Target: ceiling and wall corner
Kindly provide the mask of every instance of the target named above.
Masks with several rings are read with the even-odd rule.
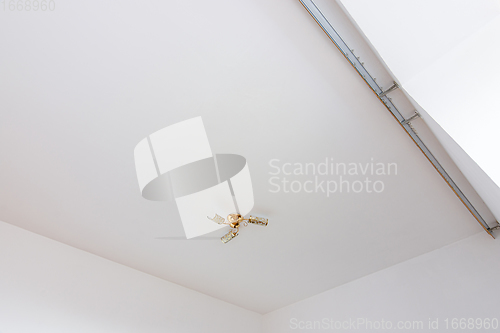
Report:
[[[272,2],[261,0],[239,2],[224,0],[213,2],[153,2],[143,3],[61,2],[55,11],[43,14],[8,12],[0,23],[0,36],[6,51],[0,55],[2,121],[0,125],[0,220],[107,259],[261,314],[267,313],[481,232],[478,224],[379,101],[297,1]],[[184,237],[176,205],[146,201],[139,195],[132,152],[137,142],[159,128],[202,115],[213,151],[245,155],[254,185],[255,211],[271,219],[267,230],[247,229],[246,234],[226,246],[217,241],[173,240]],[[382,193],[316,193],[275,191],[270,182],[275,165],[287,163],[325,163],[396,163],[397,174],[375,177],[385,184]],[[342,10],[336,7],[337,22],[356,46],[370,50]],[[480,201],[444,150],[441,161],[456,172],[456,179],[471,192],[472,200]],[[313,181],[314,175],[279,175],[281,180]],[[422,126],[420,131],[437,150],[443,149],[430,131]],[[365,60],[383,68],[374,55]],[[323,180],[338,180],[337,174]],[[380,81],[391,77],[381,74]]]
[[[490,236],[483,232],[426,254],[417,257],[325,292],[266,314],[263,318],[264,333],[300,332],[299,328],[316,325],[317,331],[340,331],[373,332],[381,331],[438,332],[449,331],[472,318],[477,321],[470,330],[476,332],[490,332],[498,329],[499,321],[497,312],[498,294],[493,291],[491,286],[496,285],[500,271],[500,258],[494,254],[500,250],[500,242],[492,241]]]
[[[258,314],[147,274],[64,244],[0,221],[0,332],[37,332],[41,333],[86,332],[146,332],[150,333],[171,332],[188,333],[205,332],[210,333],[231,332],[238,326],[238,332],[247,333],[262,332],[262,316]]]
[[[444,147],[495,216],[500,221],[500,209],[498,203],[500,199],[500,164],[496,152],[500,141],[495,134],[498,117],[498,96],[500,68],[496,60],[500,51],[500,47],[496,41],[500,28],[500,1],[488,0],[477,2],[464,0],[416,1],[393,1],[337,0],[346,13],[363,32],[365,38],[401,84],[404,91],[415,100],[419,108],[425,109],[423,116]],[[421,17],[425,17],[426,24],[419,24]],[[390,17],[384,18],[389,11]]]
[[[429,148],[416,129],[413,124],[421,119],[430,126],[423,126],[432,131],[440,142],[442,147],[448,152],[447,156],[452,158],[465,177],[470,180],[470,184],[475,188],[474,196],[479,195],[484,202],[489,208],[496,203],[495,199],[499,196],[490,194],[492,186],[498,188],[489,178],[487,183],[478,183],[479,177],[470,167],[464,169],[464,165],[479,168],[473,160],[461,151],[462,155],[457,153],[456,144],[451,146],[448,142],[453,141],[429,115],[408,94],[392,76],[393,81],[389,87],[384,89],[376,80],[374,73],[368,70],[361,58],[367,55],[363,53],[355,53],[351,43],[347,44],[343,37],[332,26],[330,21],[337,23],[335,19],[335,9],[332,14],[321,10],[316,3],[311,0],[301,0],[302,4],[347,60],[394,117],[412,140],[435,168],[457,196],[489,235],[493,236],[493,231],[500,229],[500,224],[493,218],[489,217],[485,219],[480,212],[459,186],[434,153]],[[396,90],[401,91],[406,98],[405,102],[414,108],[413,114],[407,116],[400,110],[401,104],[393,102],[393,95]],[[487,215],[495,215],[496,205],[493,210],[487,209]],[[331,2],[326,2],[329,6],[325,7],[331,7]],[[378,54],[371,46],[373,53]],[[486,175],[483,171],[479,176]],[[385,64],[380,58],[381,64]]]

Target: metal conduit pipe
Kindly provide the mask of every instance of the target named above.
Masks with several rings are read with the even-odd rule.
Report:
[[[418,147],[444,179],[466,207],[485,230],[489,234],[493,237],[492,231],[500,228],[500,226],[490,227],[471,203],[446,171],[417,134],[411,126],[411,121],[420,116],[417,112],[412,118],[405,119],[387,95],[392,91],[400,87],[396,82],[384,92],[381,88],[348,46],[324,16],[312,0],[299,0],[305,8],[323,30],[342,53],[349,62],[377,96],[380,100],[392,114]]]

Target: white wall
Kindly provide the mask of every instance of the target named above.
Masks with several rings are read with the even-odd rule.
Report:
[[[142,332],[146,333],[159,332],[191,333],[206,332],[244,332],[253,333],[262,331],[262,316],[258,314],[113,262],[5,223],[0,221],[0,333],[87,332]]]
[[[254,333],[262,331],[262,316],[258,314],[96,256],[0,221],[0,333],[33,332],[177,332],[225,332]],[[497,287],[500,276],[500,241],[494,240],[484,232],[461,241],[378,272],[270,313],[264,315],[264,332],[273,333],[302,331],[293,328],[327,320],[329,326],[334,321],[370,321],[375,325],[384,321],[396,325],[400,321],[421,321],[425,329],[403,331],[434,332],[445,331],[446,317],[451,322],[453,318],[500,318],[498,311],[500,298]],[[355,332],[385,331],[366,328],[362,323]],[[428,329],[429,317],[432,323],[439,319],[439,329]],[[474,328],[474,332],[492,332]]]
[[[0,333],[33,332],[177,332],[226,332],[251,333],[262,332],[262,316],[258,314],[96,256],[0,221]],[[392,331],[444,332],[446,317],[451,325],[453,318],[499,318],[500,295],[497,288],[500,275],[500,241],[494,240],[483,232],[461,241],[378,272],[270,313],[264,315],[264,332],[273,333],[303,331],[293,328],[327,320],[356,322],[360,320],[397,325],[399,321],[421,321],[425,329]],[[367,329],[362,323],[355,332],[384,332],[384,330]],[[439,319],[438,329],[428,329],[429,319],[434,322]],[[494,330],[468,330],[490,332]]]
[[[315,331],[396,332],[446,332],[446,318],[448,318],[449,331],[488,332],[499,331],[479,329],[451,330],[452,318],[495,318],[500,321],[500,295],[498,288],[500,277],[500,240],[494,240],[483,232],[466,239],[391,267],[270,313],[264,315],[264,332],[272,333],[306,331],[312,330],[293,328],[301,325],[306,328],[309,323],[314,326],[314,321],[318,321],[325,326]],[[357,321],[359,317],[366,322],[370,320],[374,326],[376,322],[391,321],[395,327],[400,320],[404,324],[413,325],[413,321],[423,321],[424,329],[403,329],[399,330],[367,329],[365,324],[361,324],[356,330],[351,326],[343,330],[335,330],[325,329],[332,326],[330,319],[337,321]],[[437,329],[429,329],[429,317],[432,322],[439,320]],[[328,324],[322,323],[325,318]]]

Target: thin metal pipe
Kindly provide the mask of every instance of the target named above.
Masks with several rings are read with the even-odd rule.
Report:
[[[347,45],[337,32],[328,21],[312,0],[299,0],[306,9],[354,68],[401,125],[431,163],[471,213],[481,225],[487,233],[494,237],[491,232],[492,230],[479,213],[442,166],[410,125],[410,121],[407,121],[391,101],[386,95],[390,91],[384,92]]]

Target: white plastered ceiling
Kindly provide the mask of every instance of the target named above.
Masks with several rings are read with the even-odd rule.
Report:
[[[464,238],[483,230],[399,125],[297,1],[252,1],[99,2],[58,1],[56,11],[43,13],[5,12],[0,23],[0,38],[4,49],[0,56],[0,162],[0,220],[263,314]],[[217,239],[185,240],[175,204],[149,201],[141,198],[135,173],[132,150],[141,139],[161,128],[197,116],[202,116],[214,153],[236,153],[246,157],[253,182],[255,201],[254,214],[270,218],[268,228],[248,227],[231,243],[224,245]],[[320,162],[365,163],[372,161],[397,164],[397,175],[381,177],[385,185],[383,193],[299,193],[271,193],[269,160],[294,163]],[[337,23],[346,31],[353,28],[338,9]],[[419,133],[428,137],[429,145],[442,150],[424,126]],[[362,38],[351,32],[352,43],[363,44]],[[457,171],[449,159],[443,154],[443,163]],[[291,176],[290,180],[308,180],[307,176]],[[470,187],[457,172],[458,181]],[[221,236],[220,230],[209,236]]]

